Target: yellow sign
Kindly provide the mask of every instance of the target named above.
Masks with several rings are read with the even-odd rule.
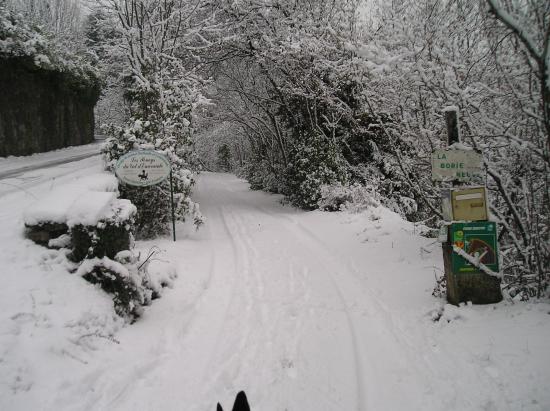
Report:
[[[483,221],[488,220],[486,193],[485,187],[469,187],[471,188],[459,189],[454,189],[451,191],[452,213],[453,213],[452,218],[455,221]]]

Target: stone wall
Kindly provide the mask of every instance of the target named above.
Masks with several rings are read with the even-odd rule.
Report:
[[[0,59],[0,157],[11,155],[25,155],[57,149],[69,146],[89,143],[94,140],[94,114],[93,110],[99,96],[99,91],[97,87],[79,83],[78,79],[69,74],[36,68],[31,60],[21,58]]]

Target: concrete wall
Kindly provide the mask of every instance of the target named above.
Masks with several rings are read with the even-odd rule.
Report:
[[[76,145],[91,143],[94,139],[94,114],[93,109],[99,95],[98,88],[78,84],[78,80],[69,75],[57,72],[38,69],[28,60],[17,58],[0,59],[0,157],[11,155],[26,155]]]

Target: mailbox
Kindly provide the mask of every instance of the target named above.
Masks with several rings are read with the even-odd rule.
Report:
[[[455,221],[484,221],[488,220],[486,192],[485,187],[468,187],[470,188],[453,189],[451,192],[452,218]]]

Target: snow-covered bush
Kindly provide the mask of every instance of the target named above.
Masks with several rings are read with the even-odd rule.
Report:
[[[195,15],[197,11],[192,5],[185,2],[166,2],[130,0],[128,7],[122,7],[116,2],[109,3],[111,8],[106,9],[113,19],[104,21],[126,22],[117,27],[117,42],[108,48],[109,59],[116,60],[121,68],[119,75],[131,117],[124,125],[110,125],[105,128],[105,133],[108,137],[103,150],[108,169],[112,171],[118,159],[129,151],[144,149],[154,150],[167,157],[171,165],[176,206],[176,219],[183,220],[190,216],[197,227],[203,223],[198,205],[191,200],[191,190],[195,182],[193,174],[201,169],[195,157],[192,139],[193,130],[192,121],[193,109],[202,102],[202,79],[186,65],[190,50],[186,45],[185,34],[189,24],[193,24],[193,46],[197,46],[200,30],[190,18],[209,18]],[[130,199],[138,208],[136,220],[136,234],[138,238],[151,238],[168,232],[171,216],[169,180],[154,186],[143,188],[121,185],[121,197]]]
[[[177,273],[175,267],[170,263],[154,256],[151,256],[154,258],[147,258],[141,268],[144,272],[144,286],[151,291],[151,299],[161,298],[163,291],[165,287],[171,288],[175,279],[177,278]]]
[[[141,308],[147,301],[147,291],[143,285],[143,281],[136,270],[131,269],[117,261],[112,260],[107,257],[89,259],[85,260],[79,267],[76,274],[82,277],[87,281],[93,284],[97,284],[106,292],[113,295],[114,308],[116,313],[122,317],[129,318],[133,318],[138,317],[141,313]]]
[[[238,176],[246,179],[249,183],[252,190],[262,190],[274,193],[282,193],[285,187],[283,179],[284,173],[282,166],[277,164],[272,165],[265,159],[254,159],[249,162],[247,162],[236,171]]]
[[[136,213],[136,207],[128,200],[119,199],[115,201],[108,213],[98,221],[96,225],[76,224],[71,224],[71,236],[73,249],[71,257],[74,261],[81,261],[86,258],[101,258],[103,257],[114,258],[119,251],[129,249],[133,246],[134,221]]]
[[[161,296],[163,288],[172,286],[174,280],[177,276],[175,268],[170,264],[155,257],[159,250],[151,251],[143,258],[131,250],[124,250],[117,253],[112,259],[108,257],[85,259],[75,273],[81,276],[90,283],[99,285],[101,289],[113,296],[114,308],[117,314],[132,321],[141,316],[143,306],[149,305],[153,300]]]
[[[337,146],[323,135],[318,133],[312,133],[301,137],[299,141],[295,143],[289,155],[290,161],[285,173],[286,185],[285,194],[293,204],[306,209],[312,209],[316,208],[321,197],[321,187],[328,185],[335,185],[346,182],[347,178],[346,165],[341,157]]]
[[[320,193],[321,197],[318,202],[319,208],[325,211],[341,211],[345,210],[354,211],[359,211],[371,207],[375,207],[379,205],[379,195],[373,187],[368,187],[355,183],[357,184],[345,185],[340,184],[336,185],[327,185],[321,186]]]

